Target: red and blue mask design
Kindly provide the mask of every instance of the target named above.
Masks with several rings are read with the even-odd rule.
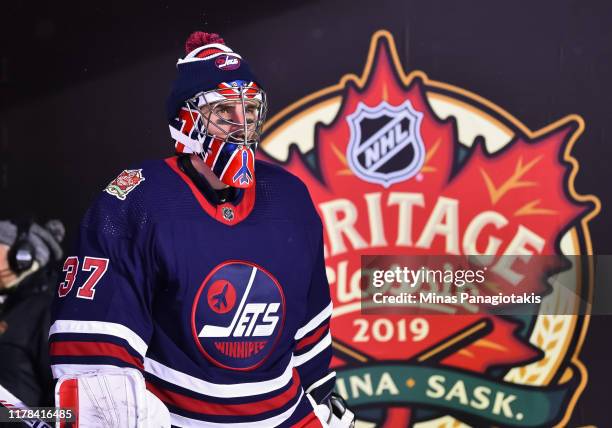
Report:
[[[265,94],[254,82],[234,81],[219,84],[217,89],[202,92],[186,102],[180,110],[176,126],[171,126],[171,132],[176,141],[175,145],[177,153],[197,153],[223,183],[233,187],[242,188],[252,187],[255,180],[255,152],[260,139],[266,109]]]
[[[177,63],[177,76],[167,103],[168,118],[171,136],[175,141],[176,153],[197,153],[222,182],[232,187],[247,188],[253,186],[255,179],[255,152],[260,141],[267,105],[265,93],[258,84],[247,63],[242,57],[223,44],[219,43],[210,43],[194,49]]]
[[[254,184],[255,164],[255,147],[247,146],[226,141],[222,141],[214,137],[211,143],[209,149],[204,155],[203,160],[211,169],[216,176],[224,183],[230,186],[240,188],[246,188],[250,187]]]

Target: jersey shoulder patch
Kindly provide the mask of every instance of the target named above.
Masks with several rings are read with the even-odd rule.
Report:
[[[125,200],[128,194],[144,181],[146,181],[141,169],[125,169],[117,177],[108,184],[104,191],[109,194],[116,197],[121,200]]]

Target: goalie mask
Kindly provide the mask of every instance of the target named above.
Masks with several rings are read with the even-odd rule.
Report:
[[[232,187],[243,188],[251,187],[255,180],[255,152],[259,142],[267,105],[265,94],[257,83],[246,62],[237,54],[227,47],[217,35],[205,33],[193,33],[187,41],[186,50],[190,53],[184,58],[179,60],[177,64],[178,75],[167,103],[170,131],[174,140],[177,153],[197,153],[222,182]]]

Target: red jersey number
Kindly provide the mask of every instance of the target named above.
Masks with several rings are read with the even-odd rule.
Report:
[[[79,266],[79,262],[78,258],[73,256],[67,258],[63,266],[63,272],[66,272],[65,280],[59,284],[58,291],[59,297],[65,297],[71,290],[74,284]]]
[[[109,259],[92,257],[87,256],[83,260],[82,271],[91,272],[82,286],[78,288],[77,294],[77,298],[93,300],[95,293],[95,288],[97,284],[104,275],[108,269]],[[68,258],[64,264],[63,271],[66,272],[65,280],[59,285],[58,291],[59,297],[65,297],[71,290],[76,280],[79,264],[79,259],[73,256]]]

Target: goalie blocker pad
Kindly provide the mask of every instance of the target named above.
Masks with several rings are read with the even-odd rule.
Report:
[[[355,422],[355,415],[347,408],[343,399],[333,392],[330,397],[322,404],[317,404],[313,398],[308,394],[306,395],[312,406],[317,417],[321,423],[323,428],[354,428]]]
[[[124,428],[165,428],[170,427],[170,416],[168,410],[162,402],[146,388],[145,382],[141,373],[133,368],[118,368],[105,369],[74,375],[65,375],[59,378],[55,390],[55,402],[57,407],[73,409],[77,420],[69,425],[73,428],[98,426]],[[63,428],[69,426],[64,422],[59,422],[56,427]]]
[[[322,423],[324,427],[335,428],[350,428],[354,427],[355,416],[347,407],[343,399],[338,395],[333,392],[336,379],[336,372],[330,372],[329,374],[312,384],[307,390],[307,397],[315,410],[315,413]]]
[[[331,411],[331,417],[328,422],[329,428],[354,428],[355,421],[355,417],[354,413],[350,411],[347,407],[345,402],[339,395],[332,393],[328,401]]]
[[[310,395],[317,404],[321,404],[327,400],[330,396],[332,392],[335,385],[336,379],[336,373],[334,370],[324,377],[315,382],[307,388],[306,393]]]

